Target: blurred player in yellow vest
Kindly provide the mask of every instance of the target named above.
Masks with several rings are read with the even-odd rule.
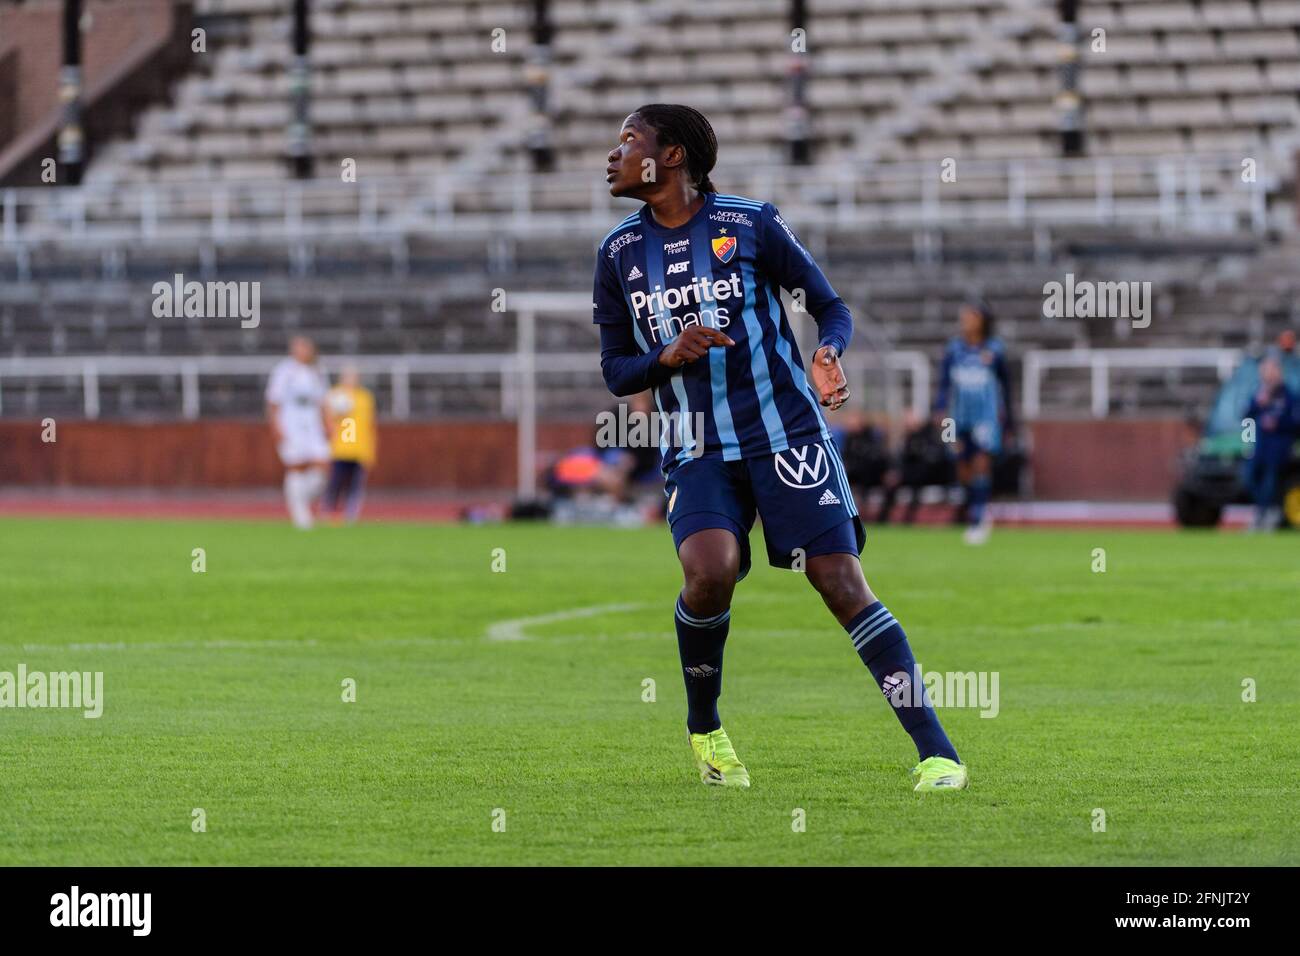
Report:
[[[374,397],[368,389],[361,385],[357,369],[350,367],[343,370],[338,384],[328,391],[325,401],[326,417],[330,435],[331,465],[329,481],[323,500],[324,509],[337,523],[340,509],[348,522],[354,522],[359,515],[367,476],[374,466],[377,446]]]

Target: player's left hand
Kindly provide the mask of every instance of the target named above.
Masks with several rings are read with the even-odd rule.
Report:
[[[836,350],[833,346],[827,345],[818,349],[814,356],[812,372],[813,383],[820,397],[821,404],[833,412],[837,410],[846,402],[851,394]]]

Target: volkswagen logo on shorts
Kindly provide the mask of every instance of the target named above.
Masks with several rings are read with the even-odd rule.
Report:
[[[800,489],[813,488],[823,483],[829,475],[829,465],[824,448],[817,442],[798,448],[775,453],[775,471],[780,480],[789,487]]]

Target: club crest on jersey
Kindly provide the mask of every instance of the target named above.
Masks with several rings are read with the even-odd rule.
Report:
[[[725,264],[730,262],[734,255],[737,245],[737,239],[733,236],[722,235],[711,240],[712,249],[716,258]]]

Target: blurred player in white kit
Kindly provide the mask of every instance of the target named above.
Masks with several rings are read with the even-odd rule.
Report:
[[[300,529],[310,529],[313,523],[312,504],[324,489],[330,453],[324,417],[324,402],[328,389],[325,378],[316,367],[316,350],[313,342],[305,336],[295,336],[289,343],[289,356],[278,363],[272,371],[265,394],[268,418],[279,456],[286,470],[283,484],[285,500],[293,524]]]

